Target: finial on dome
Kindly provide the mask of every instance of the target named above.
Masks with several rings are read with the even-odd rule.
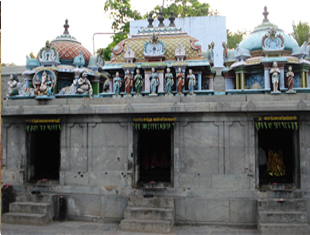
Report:
[[[263,23],[268,22],[269,22],[269,19],[267,17],[269,14],[268,10],[267,12],[267,8],[265,5],[264,9],[264,13],[263,11],[264,18]]]
[[[65,34],[69,35],[68,29],[69,27],[67,18],[65,21],[65,25],[63,25],[65,29],[66,30],[62,33]]]

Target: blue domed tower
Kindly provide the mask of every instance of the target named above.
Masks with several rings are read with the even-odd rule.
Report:
[[[228,94],[261,93],[268,93],[279,94],[288,91],[289,86],[286,74],[290,66],[295,73],[293,84],[294,89],[298,92],[305,92],[309,86],[309,60],[305,59],[309,54],[309,46],[304,45],[305,48],[299,47],[295,39],[286,33],[276,25],[269,21],[267,7],[265,7],[263,13],[264,17],[263,22],[252,31],[249,36],[236,45],[236,49],[234,52],[234,59],[231,54],[224,46],[224,59],[234,62],[226,64],[230,66],[223,69],[223,73],[226,83],[226,91]],[[273,74],[273,66],[276,66],[278,72]]]

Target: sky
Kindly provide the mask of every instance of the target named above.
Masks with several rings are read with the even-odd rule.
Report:
[[[68,19],[70,27],[68,32],[84,45],[93,54],[93,48],[97,49],[102,47],[106,47],[111,41],[110,35],[95,35],[93,44],[93,37],[94,33],[113,33],[111,27],[113,20],[109,18],[109,14],[104,12],[104,6],[105,0],[90,0],[86,1],[76,0],[54,0],[50,1],[42,0],[2,0],[1,13],[1,63],[14,63],[17,65],[25,65],[26,61],[26,56],[33,52],[35,56],[44,45],[47,40],[51,41],[63,33],[65,20]],[[226,27],[231,31],[244,30],[251,31],[262,22],[264,7],[266,5],[268,9],[270,22],[276,25],[287,33],[292,33],[292,24],[300,21],[310,23],[310,1],[300,0],[289,1],[284,0],[200,0],[201,4],[203,2],[209,3],[211,10],[217,10],[221,16],[226,16]],[[131,8],[143,13],[152,10],[157,5],[162,5],[163,0],[131,0]],[[165,0],[165,6],[170,2]],[[145,26],[149,23],[146,21]]]

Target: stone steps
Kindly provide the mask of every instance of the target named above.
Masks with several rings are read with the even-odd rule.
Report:
[[[307,223],[308,219],[307,218],[307,214],[306,212],[292,211],[260,211],[259,214],[259,223]]]
[[[125,219],[133,218],[138,219],[144,219],[163,220],[174,220],[174,209],[172,208],[145,208],[133,207],[129,207],[125,209],[124,215]]]
[[[310,233],[310,226],[306,223],[299,224],[293,223],[276,224],[272,223],[262,223],[258,225],[258,230],[259,234],[264,235],[264,234],[269,235],[273,234],[290,235],[309,235]]]
[[[2,222],[11,223],[25,224],[38,225],[43,225],[53,220],[54,214],[54,210],[53,195],[47,194],[37,194],[23,193],[19,193],[16,197],[16,202],[10,203],[9,208],[9,212],[2,215]]]
[[[310,227],[308,224],[308,216],[305,210],[306,205],[305,201],[299,198],[293,198],[283,199],[276,198],[272,199],[258,200],[257,207],[258,217],[257,215],[258,225],[258,230],[261,235],[267,234],[310,234]]]
[[[35,214],[25,213],[13,212],[10,212],[3,214],[1,220],[5,223],[12,223],[25,224],[38,225],[42,225],[51,222],[52,220],[53,219],[49,218],[47,214]]]
[[[173,227],[173,222],[170,220],[166,221],[154,220],[140,220],[130,219],[126,219],[121,221],[121,229],[124,231],[142,232],[161,233],[170,233]]]
[[[128,197],[128,206],[124,212],[124,220],[121,221],[121,229],[125,231],[140,232],[165,233],[171,233],[174,223],[174,215],[175,217],[174,208],[174,198],[146,197],[138,196]]]
[[[10,204],[10,212],[19,212],[23,213],[40,214],[47,214],[52,212],[52,203],[45,203],[27,202],[15,202]]]
[[[278,199],[273,199],[269,200],[262,200],[258,201],[258,210],[261,211],[271,210],[276,211],[305,211],[306,205],[305,201],[304,201],[300,199],[288,199],[284,200],[281,202],[280,203]]]

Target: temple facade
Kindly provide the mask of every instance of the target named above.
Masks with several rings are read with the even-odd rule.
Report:
[[[26,68],[20,73],[17,68],[2,68],[2,79],[7,79],[6,96],[2,98],[2,160],[2,184],[12,185],[14,198],[9,211],[2,216],[2,222],[44,223],[64,217],[70,220],[93,221],[120,221],[122,230],[169,233],[174,225],[194,224],[224,226],[257,227],[260,234],[275,234],[285,231],[301,234],[308,234],[310,219],[310,103],[309,72],[310,68],[309,45],[306,41],[300,48],[296,41],[268,20],[268,12],[265,8],[263,22],[232,51],[223,41],[223,68],[214,68],[214,42],[210,43],[209,48],[202,48],[199,40],[189,35],[175,24],[173,12],[169,18],[169,25],[165,25],[162,15],[158,15],[159,25],[154,28],[152,14],[145,23],[146,27],[131,37],[121,42],[114,48],[111,60],[104,62],[101,55],[91,55],[68,31],[69,24],[66,20],[64,33],[42,47],[36,58],[27,58]],[[30,202],[43,202],[49,203],[51,210],[39,221],[35,221],[30,213],[22,216],[14,205]]]

